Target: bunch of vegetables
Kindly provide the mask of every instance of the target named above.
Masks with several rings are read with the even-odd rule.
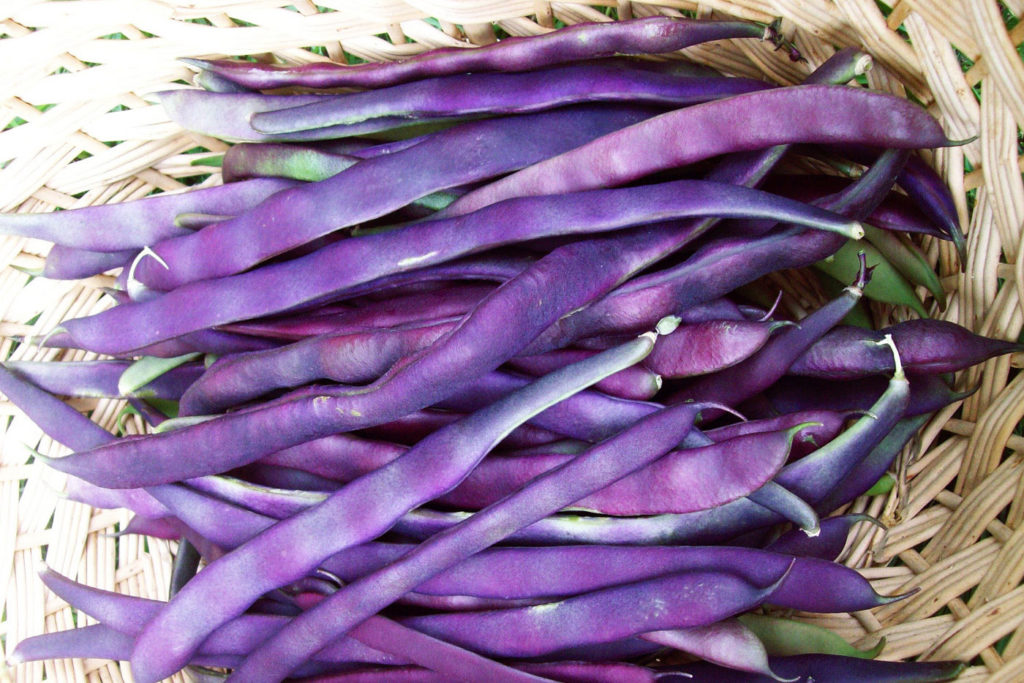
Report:
[[[45,462],[68,475],[68,495],[93,505],[134,510],[130,531],[180,540],[171,601],[162,603],[99,591],[47,570],[45,585],[100,624],[23,640],[13,661],[67,656],[130,659],[137,681],[156,681],[187,666],[232,669],[234,680],[407,681],[473,680],[648,681],[690,676],[703,680],[941,680],[957,675],[959,663],[880,663],[830,635],[779,617],[778,610],[861,611],[901,598],[879,596],[858,573],[835,562],[858,515],[829,516],[872,487],[931,414],[964,395],[951,390],[948,374],[1020,347],[922,316],[878,331],[848,325],[866,295],[924,312],[915,285],[945,299],[912,234],[964,245],[951,199],[938,177],[912,150],[953,144],[926,111],[907,101],[847,84],[871,64],[864,53],[841,50],[798,87],[777,87],[681,62],[636,59],[709,40],[765,38],[762,25],[655,18],[577,27],[473,50],[439,50],[400,63],[286,68],[231,61],[196,61],[204,87],[162,93],[161,104],[184,126],[237,143],[223,157],[224,186],[60,213],[1,217],[0,230],[53,241],[43,276],[76,278],[122,266],[111,309],[63,323],[44,343],[99,352],[112,359],[77,363],[7,363],[0,372],[0,390],[75,454]],[[836,298],[797,321],[756,305],[767,273],[814,265],[836,281]],[[155,426],[152,434],[117,439],[55,396],[123,396]],[[863,168],[856,178],[820,169]]]

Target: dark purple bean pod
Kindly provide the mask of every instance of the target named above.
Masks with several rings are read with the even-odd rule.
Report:
[[[40,575],[40,579],[49,589],[76,609],[94,618],[115,631],[134,637],[144,628],[145,624],[157,614],[164,604],[160,601],[131,596],[86,586],[47,568]],[[204,655],[245,655],[276,631],[287,621],[287,617],[251,614],[242,616],[213,633],[200,650]],[[405,664],[409,662],[369,647],[348,636],[333,643],[316,658],[320,661],[355,662],[382,664]]]
[[[594,388],[615,397],[636,400],[649,400],[660,390],[662,383],[660,376],[639,364],[623,370],[596,384]],[[507,364],[515,369],[534,376],[538,376],[590,356],[596,352],[580,349],[566,349],[553,351],[537,356],[524,356],[513,359]]]
[[[713,320],[682,326],[671,336],[661,339],[650,356],[644,361],[644,365],[665,378],[680,378],[716,372],[741,362],[759,350],[776,330],[794,324],[787,321],[770,321],[758,322],[734,320]]]
[[[390,290],[399,290],[406,287],[425,286],[435,283],[464,280],[469,281],[485,281],[504,282],[513,278],[535,262],[537,257],[508,249],[499,254],[490,253],[477,257],[470,257],[453,261],[435,266],[398,273],[373,280],[368,283],[350,288],[329,298],[340,300],[357,297],[372,293],[385,293]]]
[[[910,396],[910,385],[902,371],[899,355],[891,337],[887,336],[886,340],[895,358],[896,369],[884,393],[871,407],[869,413],[859,419],[849,428],[826,445],[809,455],[786,466],[776,479],[781,484],[812,503],[817,503],[852,470],[867,457],[870,452],[893,428],[902,417]]]
[[[330,492],[340,488],[339,482],[301,469],[257,462],[229,472],[227,476],[236,476],[253,484],[275,488],[307,491]]]
[[[297,67],[285,67],[240,61],[186,59],[186,63],[214,73],[251,89],[268,89],[296,85],[318,88],[345,86],[376,88],[428,77],[474,71],[522,71],[555,64],[622,54],[647,54],[673,52],[698,43],[731,38],[763,38],[766,30],[756,24],[733,21],[701,21],[656,17],[619,22],[587,23],[532,38],[507,38],[489,46],[470,50],[459,48],[439,49],[398,62],[365,64],[353,67],[327,63],[309,64]]]
[[[842,429],[851,416],[849,411],[843,412],[824,410],[809,410],[783,414],[776,417],[745,421],[709,430],[703,433],[709,440],[717,442],[747,434],[788,429],[801,426],[793,441],[790,455],[791,459],[802,457],[831,441]]]
[[[123,397],[118,388],[118,380],[132,362],[115,360],[97,360],[70,362],[9,361],[3,365],[10,371],[46,392],[63,396],[100,397]],[[165,373],[133,392],[131,396],[177,400],[203,373],[203,366],[199,364],[183,364]]]
[[[510,671],[504,666],[381,617],[373,617],[353,630],[353,637],[340,639],[324,648],[312,661],[320,663],[351,663],[404,664],[411,661],[427,667],[446,657],[451,658],[445,665],[447,669],[471,678],[483,676],[488,680],[531,681],[544,680]],[[115,630],[128,636],[127,647],[118,655],[107,658],[124,660],[131,649],[131,641],[158,612],[164,603],[87,588],[51,572],[43,577],[49,587],[87,613],[97,612],[116,623]],[[237,666],[237,656],[247,654],[282,627],[288,618],[269,615],[245,615],[227,624],[210,635],[197,654],[196,662],[223,662],[222,666]],[[385,649],[375,649],[373,645],[383,645]],[[398,656],[388,655],[394,650]]]
[[[831,379],[848,379],[874,374],[888,374],[894,370],[892,353],[879,344],[886,334],[891,334],[901,353],[901,359],[905,372],[912,374],[940,374],[958,371],[996,356],[1024,350],[1024,344],[989,338],[975,334],[955,323],[931,319],[914,319],[877,331],[847,326],[838,327],[825,335],[804,352],[789,369],[790,374]]]
[[[408,149],[367,159],[324,181],[300,185],[271,197],[255,209],[192,234],[152,246],[168,265],[166,269],[151,258],[140,263],[136,273],[137,280],[156,289],[169,289],[185,282],[234,273],[344,227],[355,225],[390,213],[430,193],[507,173],[578,146],[600,136],[648,118],[652,112],[639,106],[598,107],[585,105],[555,111],[467,123],[437,134]],[[460,164],[451,164],[451,149],[459,149]],[[268,222],[289,226],[287,230],[267,230]],[[366,187],[388,188],[386,192],[365,192]]]
[[[912,155],[897,179],[898,184],[915,203],[918,209],[923,213],[952,240],[959,254],[962,268],[966,265],[966,242],[960,225],[959,216],[949,188],[936,171],[917,155]],[[852,145],[844,145],[839,148],[842,153],[859,162],[870,157],[871,151]]]
[[[817,504],[819,510],[834,510],[866,492],[884,475],[896,457],[932,416],[931,412],[901,419],[872,451],[862,460],[837,484]]]
[[[185,535],[182,522],[174,517],[145,517],[137,514],[122,527],[115,537],[132,534],[147,536],[175,541],[182,540]]]
[[[68,630],[48,633],[29,637],[21,640],[7,658],[7,663],[13,666],[23,662],[57,659],[65,658],[123,660],[130,654],[133,641],[131,637],[101,624],[92,624]],[[189,663],[202,666],[225,667],[237,666],[241,658],[235,656],[215,656],[209,657],[198,654]]]
[[[38,274],[49,279],[68,280],[82,279],[103,273],[113,269],[128,266],[138,253],[131,249],[112,252],[91,251],[59,244],[55,244],[48,253],[42,271]]]
[[[784,657],[769,657],[769,664],[776,675],[810,681],[842,681],[846,683],[876,683],[880,681],[895,683],[925,683],[952,680],[967,666],[960,662],[895,662],[834,655],[815,654]],[[771,678],[734,671],[708,663],[694,663],[674,668],[682,675],[664,675],[659,677],[659,683],[685,683],[692,680],[714,681],[718,683],[770,683]]]
[[[73,476],[68,478],[65,487],[64,494],[68,499],[98,508],[105,509],[127,508],[140,516],[154,519],[159,518],[168,514],[168,509],[146,491],[141,489],[109,489],[97,486]]]
[[[141,680],[156,681],[182,668],[209,633],[246,609],[259,595],[306,575],[324,559],[341,550],[375,538],[390,528],[401,515],[457,485],[488,451],[515,426],[540,411],[605,376],[642,359],[652,348],[657,333],[646,333],[633,342],[551,374],[421,441],[400,459],[350,483],[317,506],[281,522],[207,567],[183,588],[138,637],[132,658],[134,675]],[[320,540],[315,547],[294,544],[295,535],[310,534],[314,528]],[[358,524],[337,525],[329,521],[343,518],[359,520]],[[239,570],[251,577],[241,585],[233,578]],[[308,430],[303,441],[318,436]],[[198,620],[195,605],[204,605]],[[211,607],[210,594],[216,596],[216,607]],[[276,558],[268,571],[267,557]]]
[[[818,535],[820,531],[820,521],[818,515],[812,506],[800,496],[775,481],[770,481],[760,488],[747,494],[746,499],[768,510],[794,525],[807,535],[813,537]]]
[[[751,583],[762,584],[792,566],[788,577],[772,596],[772,604],[793,609],[816,612],[836,612],[869,609],[898,599],[879,596],[859,573],[844,566],[815,558],[787,556],[758,549],[722,546],[647,546],[569,545],[556,547],[494,547],[468,558],[417,587],[417,592],[432,595],[468,595],[507,600],[576,595],[611,586],[630,583],[671,573],[693,571],[734,573]],[[369,543],[347,550],[327,560],[323,567],[347,581],[353,581],[396,561],[416,546],[406,544]]]
[[[781,204],[772,196],[755,190],[704,181],[677,181],[669,183],[616,190],[595,190],[576,195],[513,199],[470,215],[418,223],[404,229],[343,240],[306,257],[232,277],[196,283],[134,307],[119,307],[100,316],[133,319],[107,322],[116,325],[148,325],[153,316],[163,317],[165,330],[184,322],[189,327],[175,330],[179,335],[197,328],[245,320],[284,309],[409,268],[425,266],[495,246],[552,234],[574,234],[612,230],[653,221],[703,215],[768,214],[800,224],[850,234],[863,232],[858,223],[796,203]],[[173,275],[159,266],[148,269],[158,281],[142,276],[143,269],[155,259],[139,262],[136,276],[150,284],[164,288],[192,278],[232,273],[231,258],[219,259],[216,272],[178,272]],[[196,313],[183,320],[178,310],[184,300],[199,297],[210,301],[205,318]],[[224,330],[269,336],[265,322],[225,325]],[[315,334],[327,331],[318,327],[303,326],[289,334]],[[264,232],[267,241],[281,239],[295,231]],[[241,289],[265,291],[269,296],[239,297]],[[84,324],[81,319],[64,324],[74,334]],[[308,282],[313,293],[293,284],[295,280]],[[249,264],[250,250],[245,250],[245,265]],[[163,258],[170,258],[164,248]]]
[[[394,118],[427,120],[438,118],[456,118],[475,115],[522,114],[586,102],[626,102],[662,105],[674,108],[773,87],[765,81],[735,77],[684,77],[635,68],[621,63],[590,63],[549,68],[525,73],[466,73],[413,82],[376,90],[325,96],[316,101],[260,111],[251,116],[250,124],[258,132],[273,136],[305,132],[330,127],[333,137],[345,137],[347,128],[375,133],[371,124],[379,120],[382,131],[392,127]]]
[[[217,326],[220,330],[293,342],[315,336],[328,335],[335,336],[372,330],[411,326],[421,327],[460,318],[475,307],[481,300],[496,288],[489,284],[462,284],[449,286],[433,291],[412,293],[389,300],[368,302],[362,307],[335,311],[325,311],[321,314],[311,312],[306,315],[238,322]]]
[[[276,179],[255,179],[247,182],[177,193],[165,193],[122,203],[101,205],[44,214],[0,214],[0,233],[34,238],[85,250],[103,252],[120,252],[130,248],[139,249],[166,239],[191,233],[174,225],[174,217],[181,213],[198,212],[234,215],[246,211],[275,193],[297,185],[295,181]]]
[[[654,670],[623,662],[605,661],[599,662],[567,661],[558,662],[514,663],[514,668],[551,680],[569,683],[656,683],[657,675]],[[449,683],[451,679],[443,674],[422,668],[408,667],[390,667],[373,669],[361,668],[339,673],[304,679],[305,683]]]
[[[483,612],[449,613],[402,619],[404,624],[444,640],[491,656],[519,658],[540,656],[583,645],[617,641],[642,633],[669,628],[683,628],[711,623],[747,610],[765,600],[779,582],[759,587],[727,573],[693,572],[668,575],[633,584],[607,588],[540,606]],[[286,630],[287,626],[276,637],[251,654],[245,663],[234,671],[236,675],[252,681],[276,680],[283,667],[274,672],[251,668]],[[492,638],[493,633],[502,633],[502,639]]]
[[[867,90],[828,85],[804,85],[795,87],[773,89],[705,103],[664,114],[604,136],[575,149],[533,165],[463,196],[443,212],[446,216],[469,212],[509,197],[572,191],[623,184],[665,168],[683,166],[723,153],[760,149],[794,142],[851,142],[888,148],[905,149],[943,147],[951,143],[935,120],[921,107],[900,98]],[[621,158],[620,162],[595,165],[588,160]],[[727,129],[719,125],[723,119],[732,122]],[[695,135],[693,131],[706,131],[707,135]]]
[[[823,233],[796,233],[790,228],[782,232],[755,239],[721,239],[707,245],[678,266],[637,278],[621,287],[613,295],[562,320],[527,349],[533,353],[563,345],[569,340],[598,334],[612,324],[621,329],[643,324],[646,318],[686,308],[718,295],[722,295],[765,274],[784,268],[805,266],[834,254],[844,243],[836,236]],[[831,208],[856,215],[868,212],[889,191],[893,178],[905,160],[906,151],[890,150],[883,153],[869,171],[843,193],[829,200]],[[722,172],[711,175],[732,174],[737,179],[749,171],[751,183],[759,178],[758,170],[767,172],[781,147],[777,147],[751,160],[724,164]],[[683,242],[668,240],[671,250]],[[693,232],[698,235],[702,229],[698,225]]]
[[[655,412],[664,406],[657,403],[617,398],[590,389],[579,392],[548,408],[532,418],[528,424],[569,437],[591,442],[599,441],[633,425],[636,421]],[[495,371],[484,375],[434,406],[449,411],[469,413],[483,406],[491,404],[528,385],[532,379],[500,371]]]
[[[275,519],[199,492],[183,484],[167,484],[147,489],[155,500],[184,524],[215,546],[224,551],[235,548],[269,528],[275,523]],[[206,551],[203,556],[211,560],[225,553],[218,551],[211,558]]]
[[[643,635],[644,639],[694,655],[705,661],[734,670],[755,673],[779,681],[790,681],[774,674],[770,668],[768,654],[764,646],[755,634],[734,617],[707,625],[675,630],[650,632]]]
[[[725,294],[768,273],[784,268],[809,265],[835,252],[845,241],[837,235],[818,231],[804,231],[795,228],[753,240],[718,240],[701,249],[679,266],[655,279],[644,277],[631,281],[606,297],[559,320],[529,345],[522,353],[533,354],[568,345],[576,340],[609,332],[643,328],[662,317]],[[647,286],[634,290],[632,284],[642,282]]]
[[[580,510],[613,516],[631,516],[689,512],[719,505],[749,493],[763,485],[783,466],[799,425],[791,430],[747,435],[699,448],[673,451],[653,463],[607,487],[576,501],[566,510]],[[436,500],[457,508],[475,510],[488,506],[526,486],[537,477],[579,456],[552,454],[486,459],[454,489]]]
[[[619,480],[671,450],[692,427],[694,417],[705,405],[692,404],[672,409],[665,409],[646,417],[635,425],[538,478],[517,492],[477,513],[459,526],[424,543],[391,565],[340,589],[315,607],[298,616],[249,658],[235,674],[245,679],[255,675],[262,680],[272,680],[275,674],[286,674],[301,664],[307,653],[314,652],[333,639],[331,635],[344,633],[434,575],[470,556],[500,541],[511,533]],[[310,634],[310,625],[318,635],[315,643],[301,634]],[[589,363],[589,359],[569,368]]]
[[[771,339],[756,353],[746,360],[711,375],[704,376],[670,395],[666,401],[673,403],[689,400],[710,400],[735,405],[757,394],[775,382],[800,355],[830,329],[839,323],[860,299],[869,276],[862,259],[860,273],[855,283],[844,289],[841,295],[801,320],[798,326],[787,329]]]
[[[209,475],[187,480],[183,483],[200,492],[217,499],[275,519],[284,519],[323,502],[330,494],[323,492],[275,488],[260,485],[233,477],[221,475]]]
[[[398,360],[428,346],[456,326],[457,321],[396,329],[371,330],[316,337],[262,352],[234,355],[219,360],[209,367],[203,375],[191,384],[181,398],[181,415],[211,414],[246,402],[275,389],[292,387],[321,379],[328,379],[348,384],[358,384],[375,380],[386,372]]]
[[[679,312],[679,316],[683,325],[689,325],[713,321],[742,321],[747,319],[738,306],[727,298],[720,298],[714,300],[701,303]]]
[[[782,378],[766,391],[766,395],[772,408],[780,413],[819,409],[840,411],[869,410],[871,406],[885,390],[888,381],[883,377],[875,376],[841,382],[842,391],[837,391],[837,382],[830,380],[786,376]],[[954,402],[970,396],[976,389],[955,393],[939,375],[916,375],[909,378],[911,395],[905,417],[934,412]]]
[[[386,423],[367,427],[361,430],[359,435],[406,445],[414,445],[419,441],[439,429],[463,418],[466,414],[431,410],[424,410],[409,413]],[[528,424],[524,424],[519,426],[505,437],[499,445],[500,448],[539,447],[565,439],[564,435]]]
[[[12,372],[5,364],[0,364],[0,392],[19,408],[48,436],[72,449],[87,449],[116,441],[115,437],[69,405]],[[167,513],[167,509],[145,491],[137,489],[125,489],[113,491],[94,486],[71,475],[66,482],[67,497],[105,508],[126,507],[140,514],[152,517],[159,517]]]
[[[819,536],[811,537],[799,530],[792,530],[785,533],[765,547],[765,551],[803,557],[813,557],[835,562],[844,549],[851,529],[857,524],[865,521],[880,524],[877,520],[865,514],[848,514],[842,516],[826,518],[821,520]]]

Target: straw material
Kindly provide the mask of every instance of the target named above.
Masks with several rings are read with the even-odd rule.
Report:
[[[886,14],[874,0],[671,0],[643,2],[592,0],[584,4],[522,0],[275,0],[64,0],[6,0],[0,14],[0,211],[41,212],[132,199],[158,190],[179,191],[211,171],[203,186],[220,182],[215,170],[189,163],[226,148],[221,142],[181,130],[147,99],[152,92],[189,83],[192,73],[176,58],[244,55],[293,64],[354,56],[371,61],[399,59],[438,46],[472,46],[495,41],[497,28],[511,35],[539,34],[562,24],[609,20],[608,8],[621,18],[694,12],[701,18],[729,16],[765,22],[779,16],[808,61],[799,64],[755,41],[731,41],[685,50],[688,57],[730,73],[795,83],[841,46],[862,46],[877,60],[868,78],[872,87],[918,99],[938,117],[951,137],[976,141],[934,153],[932,160],[954,190],[970,247],[966,275],[960,273],[952,246],[928,239],[923,243],[951,296],[948,309],[935,314],[990,336],[1017,340],[1024,322],[1024,260],[1020,259],[1024,205],[1018,127],[1024,123],[1024,67],[1016,48],[1024,39],[1023,0],[897,0]],[[860,526],[844,560],[863,571],[883,594],[920,589],[913,597],[865,614],[803,616],[864,647],[886,637],[885,659],[961,659],[971,664],[961,680],[1024,681],[1024,439],[1014,433],[1024,414],[1024,376],[1016,374],[1021,358],[1002,357],[961,375],[961,387],[980,387],[976,395],[938,415],[898,462],[898,484],[889,495],[859,500],[850,508],[880,517],[889,530]],[[0,414],[11,423],[0,437],[0,627],[4,656],[25,636],[90,623],[47,592],[35,576],[44,563],[89,585],[165,600],[174,544],[135,536],[112,537],[130,518],[125,511],[95,510],[60,498],[61,477],[32,461],[30,446],[46,454],[64,454],[9,403],[0,399]],[[73,283],[31,279],[17,268],[39,268],[48,246],[33,240],[0,237],[0,355],[17,359],[82,360],[90,355],[15,344],[11,336],[43,334],[62,319],[94,313],[110,305],[97,289],[112,283],[110,275]],[[0,669],[0,680],[130,681],[127,664],[65,660]],[[118,429],[121,402],[83,399],[73,404],[109,430]],[[814,305],[814,295],[796,281],[782,280],[794,311]],[[900,319],[902,311],[874,309],[883,321]],[[119,425],[128,434],[144,428],[133,417]]]

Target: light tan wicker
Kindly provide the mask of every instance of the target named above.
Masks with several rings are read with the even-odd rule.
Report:
[[[877,59],[868,77],[872,87],[915,97],[939,117],[952,139],[978,136],[975,142],[935,153],[934,162],[953,188],[970,244],[967,274],[960,274],[955,253],[946,243],[925,242],[951,296],[949,308],[936,314],[993,337],[1017,339],[1024,321],[1024,261],[1020,259],[1024,205],[1018,126],[1024,124],[1024,68],[1016,46],[1024,41],[1023,0],[897,0],[884,12],[874,0],[591,0],[579,3],[527,0],[254,0],[4,0],[0,13],[0,211],[39,212],[117,201],[184,188],[188,180],[213,172],[202,184],[219,183],[215,169],[189,165],[196,158],[225,149],[224,143],[180,130],[146,97],[156,90],[187,84],[192,72],[176,58],[247,55],[293,64],[353,56],[372,61],[399,59],[430,48],[489,43],[499,29],[514,36],[542,33],[564,24],[654,15],[731,16],[765,22],[778,16],[809,62],[795,63],[761,43],[734,41],[686,50],[689,57],[727,72],[793,83],[841,46],[860,45]],[[899,462],[900,484],[888,495],[858,501],[852,508],[876,515],[890,527],[887,531],[861,526],[845,562],[862,570],[883,594],[921,588],[914,597],[866,614],[806,616],[863,646],[886,636],[885,659],[960,659],[971,663],[962,680],[1024,681],[1024,438],[1015,432],[1024,414],[1024,376],[1017,373],[1020,357],[1002,357],[964,375],[961,385],[982,387],[974,396],[937,416]],[[44,590],[35,574],[45,563],[88,584],[152,598],[166,598],[173,543],[110,535],[128,522],[128,512],[97,510],[60,498],[61,478],[31,460],[30,446],[48,454],[62,452],[8,402],[0,400],[0,416],[11,421],[0,437],[0,637],[5,655],[25,636],[75,626],[72,610]],[[0,236],[0,358],[81,359],[87,355],[15,344],[11,336],[43,333],[61,320],[108,307],[97,288],[110,283],[108,275],[71,283],[31,279],[18,269],[40,266],[46,243]],[[0,669],[0,680],[130,681],[127,664],[65,660]],[[76,405],[113,430],[121,407],[115,400],[85,400]],[[138,431],[142,425],[128,420],[125,430]]]

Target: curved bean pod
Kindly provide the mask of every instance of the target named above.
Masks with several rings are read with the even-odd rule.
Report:
[[[458,49],[440,49],[399,62],[366,64],[353,67],[322,63],[287,68],[226,60],[182,60],[249,88],[266,89],[292,85],[311,87],[329,87],[348,86],[375,88],[427,77],[472,71],[518,71],[560,63],[619,54],[649,54],[675,51],[697,43],[730,38],[762,38],[766,29],[755,24],[735,21],[698,21],[657,17],[620,22],[586,23],[534,38],[508,38],[486,47],[472,50]]]
[[[243,213],[276,192],[295,186],[295,181],[279,179],[255,179],[246,182],[179,193],[166,193],[121,203],[101,205],[43,214],[0,214],[0,233],[34,238],[81,249],[100,252],[119,252],[130,248],[139,249],[172,237],[190,234],[187,230],[175,226],[174,219],[179,214],[191,212],[233,215]]]
[[[435,191],[501,175],[578,146],[594,138],[647,118],[651,112],[641,107],[624,105],[613,107],[581,106],[504,119],[466,123],[433,136],[403,151],[367,159],[321,182],[298,185],[265,201],[258,208],[192,234],[151,246],[167,264],[167,269],[151,258],[138,263],[136,279],[152,288],[167,290],[186,282],[237,273],[270,258],[337,230],[383,216]],[[460,164],[451,163],[451,149],[459,149]],[[268,225],[288,225],[288,230],[267,230]],[[366,187],[388,188],[387,192],[365,192]]]
[[[701,104],[664,114],[607,135],[575,149],[540,162],[461,197],[443,212],[446,216],[469,212],[509,197],[572,191],[623,184],[665,168],[682,166],[723,153],[766,148],[781,144],[814,141],[829,142],[848,141],[885,148],[906,149],[940,147],[951,144],[936,121],[923,109],[902,99],[861,89],[814,84],[756,92]],[[601,164],[589,163],[594,159],[609,160]]]
[[[325,558],[345,548],[374,538],[390,528],[401,515],[455,486],[510,429],[546,407],[613,372],[638,361],[650,352],[656,334],[647,334],[636,341],[551,374],[512,395],[426,438],[400,459],[350,483],[317,506],[281,522],[214,563],[187,584],[138,637],[133,654],[133,671],[140,680],[156,681],[182,668],[207,634],[246,609],[261,594],[304,576]],[[296,548],[293,537],[318,527],[320,540],[316,547]],[[339,517],[361,520],[358,525],[330,524]],[[234,578],[239,570],[251,578],[240,586]],[[218,596],[216,608],[210,609],[210,593]],[[201,617],[197,622],[195,604],[204,605]],[[174,633],[172,648],[167,648],[167,633]],[[278,558],[268,572],[266,557]],[[330,528],[330,537],[323,532]]]
[[[257,112],[250,119],[251,126],[258,132],[274,136],[330,127],[333,137],[343,137],[349,127],[363,132],[373,132],[372,123],[381,119],[382,130],[393,126],[393,119],[425,120],[483,114],[520,114],[585,102],[622,101],[679,107],[728,96],[768,89],[770,84],[756,79],[716,77],[683,77],[642,69],[635,69],[620,62],[579,64],[524,73],[489,73],[473,72],[442,77],[362,92],[325,96],[316,101]]]

